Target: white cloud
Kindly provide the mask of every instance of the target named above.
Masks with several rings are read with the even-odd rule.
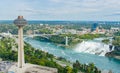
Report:
[[[43,16],[47,18],[54,18],[52,19],[62,18],[66,19],[66,15],[67,16],[73,17],[74,18],[72,19],[76,19],[74,17],[75,17],[82,19],[82,17],[86,17],[87,20],[87,17],[93,18],[93,15],[95,15],[100,18],[106,15],[119,14],[118,12],[120,11],[120,1],[118,0],[12,0],[15,2],[11,2],[11,0],[6,0],[4,1],[2,2],[4,3],[0,3],[1,15],[2,16],[5,18],[8,16],[11,17],[17,15],[23,15],[29,18],[31,16],[33,16],[35,18],[40,18],[42,19],[41,15],[42,16]],[[6,17],[4,16],[7,15]],[[4,4],[4,8],[3,6]]]
[[[50,0],[50,1],[58,3],[62,1],[60,0]]]
[[[84,16],[86,17],[86,15],[91,17],[91,19],[93,15],[97,15],[95,16],[98,17],[104,16],[108,14],[112,14],[114,10],[117,11],[120,9],[118,7],[120,6],[119,4],[120,2],[116,1],[118,0],[49,0],[52,2],[53,6],[52,5],[49,7],[50,6],[46,6],[46,9],[44,9],[34,8],[34,7],[30,9],[29,7],[26,9],[22,9],[21,12],[25,13],[23,12],[33,15],[37,15],[35,14],[41,15],[56,16],[57,19],[57,17],[59,18],[61,16],[71,16],[71,17],[75,15],[79,17]],[[58,3],[56,4],[59,4],[55,7],[54,8],[54,4]]]

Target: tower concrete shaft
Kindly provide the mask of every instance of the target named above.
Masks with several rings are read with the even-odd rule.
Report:
[[[25,63],[24,58],[24,47],[23,34],[23,25],[24,27],[27,23],[27,21],[22,17],[24,16],[18,16],[18,18],[14,20],[14,23],[17,27],[18,25],[18,67],[21,68],[23,67]]]
[[[68,46],[68,37],[66,35],[65,45]]]
[[[24,47],[23,34],[23,27],[21,26],[19,26],[18,35],[19,40],[18,45],[18,67],[21,68],[23,67],[25,63],[24,62]]]

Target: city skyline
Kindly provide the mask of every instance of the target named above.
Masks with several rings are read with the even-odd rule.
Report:
[[[31,20],[75,20],[96,21],[119,21],[120,17],[120,8],[119,10],[120,2],[117,0],[69,0],[44,0],[46,1],[40,0],[9,0],[5,0],[1,2],[0,3],[0,20],[11,20],[17,16],[19,15],[23,15],[26,19]]]

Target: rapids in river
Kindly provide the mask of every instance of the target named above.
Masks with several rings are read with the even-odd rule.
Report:
[[[87,41],[83,41],[82,43],[77,44],[75,48],[74,48],[76,52],[81,52],[86,53],[93,54],[101,56],[105,56],[106,53],[111,51],[115,49],[114,48],[110,49],[110,46],[101,42],[102,39],[100,38],[99,40],[98,38],[96,39]]]

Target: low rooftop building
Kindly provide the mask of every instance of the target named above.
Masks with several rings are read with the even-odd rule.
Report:
[[[24,67],[23,68],[19,68],[17,67],[17,63],[13,65],[8,71],[8,72],[19,73],[58,73],[58,70],[55,68],[53,68],[42,66],[32,64],[28,64],[28,63],[24,65]]]

